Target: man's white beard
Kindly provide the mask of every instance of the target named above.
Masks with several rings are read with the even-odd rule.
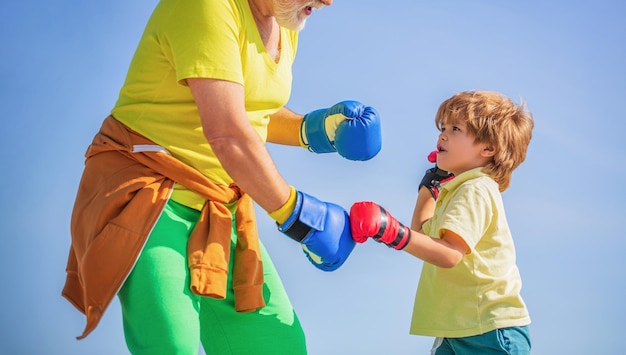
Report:
[[[308,17],[298,18],[304,7],[304,6],[299,5],[297,0],[286,1],[274,0],[274,16],[279,25],[288,29],[296,31],[301,31],[304,27]],[[322,7],[316,2],[312,2],[306,5],[315,8]]]

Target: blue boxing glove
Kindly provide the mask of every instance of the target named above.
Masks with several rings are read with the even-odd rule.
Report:
[[[356,101],[343,101],[327,109],[320,109],[305,115],[301,125],[301,138],[303,145],[313,152],[318,153],[338,152],[343,157],[350,160],[368,160],[375,156],[381,149],[382,141],[380,119],[376,110]]]
[[[306,256],[313,265],[324,271],[334,271],[342,265],[355,247],[355,242],[351,236],[348,212],[338,205],[321,201],[297,190],[296,204],[295,209],[284,223],[278,225],[278,229],[283,233],[301,244]]]

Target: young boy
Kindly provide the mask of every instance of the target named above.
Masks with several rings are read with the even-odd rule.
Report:
[[[505,215],[501,192],[508,188],[513,170],[524,161],[534,125],[533,117],[523,104],[516,105],[508,98],[496,92],[475,91],[459,93],[440,104],[435,121],[440,132],[437,144],[437,167],[453,174],[454,178],[439,186],[436,179],[424,179],[420,185],[411,228],[406,227],[380,206],[372,202],[358,202],[353,205],[350,212],[351,229],[354,239],[361,243],[370,238],[399,250],[403,250],[425,261],[416,295],[410,333],[436,337],[431,354],[530,354],[529,313],[520,295],[521,279],[516,263],[515,248]]]

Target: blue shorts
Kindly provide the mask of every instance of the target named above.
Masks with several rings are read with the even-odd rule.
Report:
[[[521,355],[529,355],[531,350],[531,344],[528,326],[497,329],[480,335],[460,338],[436,338],[433,347],[431,351],[431,355],[473,355],[477,354],[486,355],[494,354]]]

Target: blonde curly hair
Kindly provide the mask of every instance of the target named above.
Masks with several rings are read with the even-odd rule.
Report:
[[[435,118],[436,127],[441,131],[442,125],[463,122],[467,125],[468,132],[474,136],[476,143],[492,145],[495,151],[493,157],[482,169],[498,183],[500,192],[509,188],[512,173],[526,158],[527,149],[531,139],[534,122],[532,114],[527,110],[525,102],[516,105],[511,99],[500,93],[489,91],[467,91],[458,93],[443,102],[440,106]]]

